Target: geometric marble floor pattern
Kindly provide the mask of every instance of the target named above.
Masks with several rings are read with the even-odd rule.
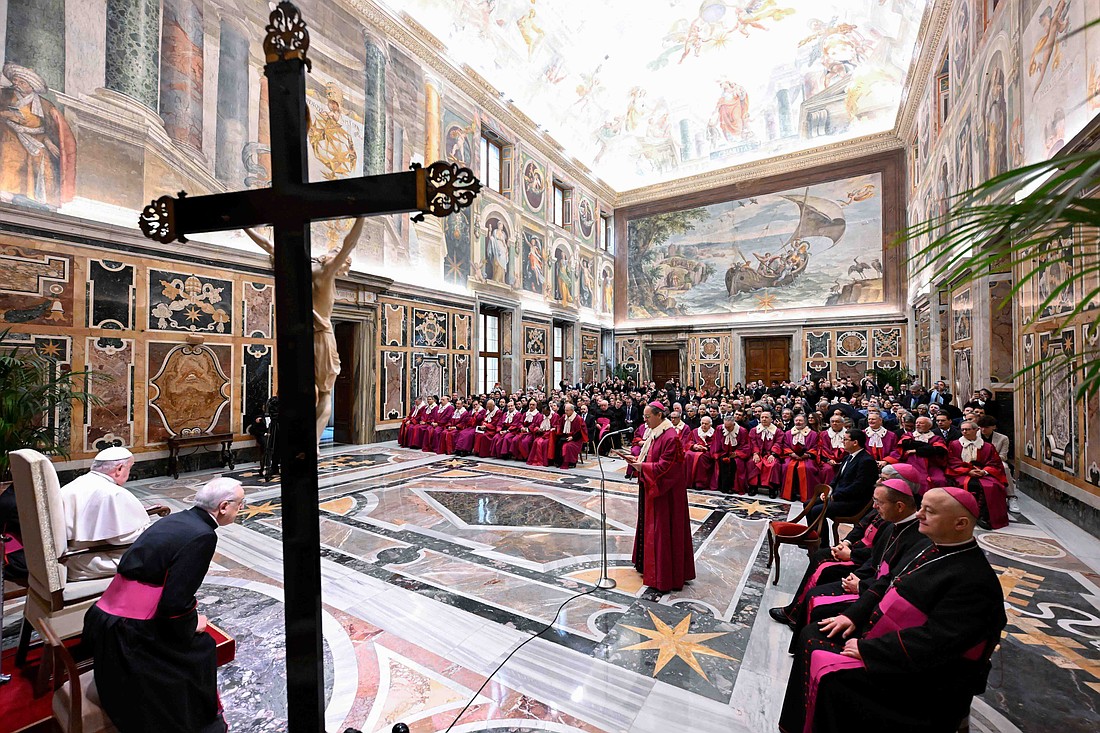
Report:
[[[520,464],[436,456],[386,444],[324,450],[320,489],[327,730],[385,731],[401,720],[415,732],[445,730],[486,677],[514,647],[555,619],[556,609],[599,577],[601,517],[598,474],[593,461],[573,472],[532,468]],[[606,526],[613,590],[596,590],[566,604],[553,629],[524,647],[485,688],[455,728],[463,730],[654,731],[690,726],[705,731],[773,731],[790,663],[785,651],[790,633],[758,611],[787,601],[805,566],[805,553],[784,553],[781,584],[772,587],[766,566],[766,520],[787,516],[791,507],[783,501],[693,493],[689,495],[697,578],[681,591],[662,595],[644,586],[629,561],[637,508],[637,485],[611,470],[607,480]],[[1084,731],[1100,727],[1100,541],[1048,529],[1061,520],[1022,496],[1027,521],[980,537],[1005,589],[1009,626],[994,659],[989,689],[974,708],[973,730]],[[220,530],[218,552],[200,596],[200,609],[237,638],[237,660],[218,671],[222,699],[234,731],[274,731],[285,725],[285,683],[282,652],[281,513],[278,484],[254,480],[254,466],[232,472],[245,481],[248,503],[236,525]],[[133,483],[138,498],[184,507],[197,486],[217,471]]]

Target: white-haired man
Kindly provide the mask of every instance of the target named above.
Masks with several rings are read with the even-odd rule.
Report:
[[[217,694],[215,642],[206,632],[207,618],[197,612],[196,594],[207,572],[217,546],[216,528],[233,523],[245,499],[240,481],[219,476],[198,490],[191,510],[176,513],[154,524],[127,550],[107,591],[86,614],[83,639],[89,643],[95,660],[95,682],[103,708],[121,733],[160,731],[223,733],[226,729]]]
[[[148,511],[135,496],[124,488],[134,462],[133,454],[124,447],[112,447],[99,452],[93,460],[89,472],[78,477],[61,488],[60,493],[63,505],[69,553],[107,545],[118,545],[119,549],[73,555],[66,564],[69,580],[86,580],[114,576],[120,560],[127,547],[138,538],[150,523]]]

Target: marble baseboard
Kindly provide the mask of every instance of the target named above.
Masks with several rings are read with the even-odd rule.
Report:
[[[1100,537],[1100,510],[1092,507],[1056,488],[1028,474],[1021,474],[1017,481],[1017,489],[1025,493],[1056,513],[1072,522],[1096,537]]]

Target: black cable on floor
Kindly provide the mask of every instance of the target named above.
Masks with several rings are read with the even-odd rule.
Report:
[[[449,733],[481,693],[489,682],[503,667],[511,658],[517,652],[533,639],[537,638],[554,627],[561,612],[567,604],[576,599],[592,593],[599,589],[597,585],[592,588],[569,598],[560,605],[555,614],[554,619],[535,634],[526,639],[513,649],[485,680],[482,684],[448,727],[444,733]]]

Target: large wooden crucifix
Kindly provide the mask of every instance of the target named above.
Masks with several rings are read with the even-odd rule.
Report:
[[[312,66],[308,58],[309,35],[297,7],[284,0],[271,13],[264,44],[269,93],[272,180],[271,188],[189,197],[182,190],[177,197],[162,196],[144,209],[139,225],[146,236],[162,242],[186,242],[186,235],[273,225],[278,375],[280,414],[281,487],[288,712],[288,726],[291,733],[317,733],[325,730],[321,620],[321,589],[314,379],[314,338],[311,269],[310,225],[313,221],[416,212],[413,221],[422,221],[425,214],[443,217],[471,205],[481,186],[469,169],[440,161],[423,168],[415,164],[409,172],[309,183],[307,161],[308,115],[304,74]]]

